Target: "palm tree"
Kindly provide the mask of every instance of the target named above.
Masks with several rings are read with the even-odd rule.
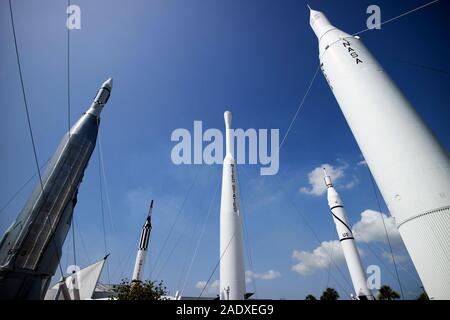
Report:
[[[383,285],[379,290],[377,298],[379,300],[393,300],[398,299],[400,298],[400,294],[388,286],[387,285]]]
[[[424,292],[422,293],[421,293],[417,299],[418,300],[429,300],[429,299],[428,295]]]
[[[333,288],[327,288],[322,294],[322,295],[320,298],[320,300],[338,300],[340,296],[339,295],[337,291]]]
[[[317,300],[317,299],[314,295],[310,294],[308,294],[305,298],[305,300]]]

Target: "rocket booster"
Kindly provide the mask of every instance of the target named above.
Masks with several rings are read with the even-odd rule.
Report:
[[[450,299],[450,162],[449,155],[394,83],[360,40],[332,26],[323,13],[311,10],[310,23],[319,41],[320,66],[373,175],[391,214],[395,219],[399,232],[430,298],[435,299]]]
[[[373,296],[370,290],[368,289],[364,271],[351,229],[348,224],[344,207],[343,202],[337,192],[334,188],[331,179],[327,174],[325,168],[324,169],[325,183],[327,187],[327,197],[329,206],[331,211],[338,235],[344,254],[355,292],[359,299],[366,299],[373,300]]]
[[[112,79],[108,79],[101,87],[97,93],[89,109],[81,117],[63,138],[42,177],[42,187],[39,181],[18,217],[5,233],[0,242],[0,299],[42,299],[56,270],[61,254],[64,241],[70,227],[73,211],[77,201],[78,189],[92,153],[95,147],[100,120],[100,113],[110,97],[112,86]]]
[[[245,295],[245,281],[244,260],[243,243],[242,220],[241,216],[239,188],[235,161],[233,157],[231,118],[231,112],[227,111],[224,114],[226,129],[226,155],[223,162],[223,168],[221,198],[220,213],[220,300],[243,300]]]
[[[144,224],[142,228],[136,260],[133,274],[132,281],[142,281],[142,274],[144,270],[144,266],[148,249],[149,240],[152,227],[151,223],[151,219],[154,201],[151,199],[148,215]]]

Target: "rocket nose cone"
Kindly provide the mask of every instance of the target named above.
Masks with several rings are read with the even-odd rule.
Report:
[[[104,82],[99,90],[98,90],[93,102],[87,112],[89,114],[99,117],[102,110],[104,106],[108,101],[111,94],[113,82],[113,78],[109,78]]]
[[[332,183],[331,178],[328,174],[325,167],[323,167],[324,179],[326,186],[328,187],[332,186]]]
[[[330,30],[335,29],[335,27],[331,24],[327,18],[322,12],[311,9],[308,5],[308,7],[310,11],[310,25],[317,37],[320,39],[321,36]]]
[[[224,114],[224,118],[226,127],[229,128],[231,127],[232,115],[230,111],[226,111]]]
[[[109,88],[107,89],[111,90],[113,85],[113,80],[114,79],[110,78],[104,82],[102,86],[102,87]]]

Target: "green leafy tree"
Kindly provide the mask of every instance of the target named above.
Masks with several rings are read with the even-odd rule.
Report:
[[[305,300],[317,300],[317,299],[314,295],[310,294],[308,294],[305,298]]]
[[[340,296],[339,295],[337,291],[333,288],[327,288],[322,294],[320,298],[320,300],[338,300]]]
[[[400,298],[400,294],[388,286],[387,285],[383,285],[379,290],[377,298],[379,300],[393,300],[398,299]]]
[[[138,281],[128,281],[127,279],[123,279],[119,285],[115,285],[113,288],[115,295],[111,299],[118,300],[164,300],[163,296],[167,294],[167,288],[164,286],[163,281],[157,282],[148,280],[144,282]]]
[[[424,292],[422,293],[421,293],[417,299],[418,300],[429,300],[429,299],[428,295]]]

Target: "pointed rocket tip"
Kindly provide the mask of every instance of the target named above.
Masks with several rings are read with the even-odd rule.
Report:
[[[225,111],[224,116],[225,124],[227,128],[230,128],[231,127],[232,115],[230,111]]]
[[[322,15],[324,14],[320,11],[312,9],[309,5],[308,3],[307,6],[310,12],[310,17],[311,17],[316,14],[322,14]]]
[[[331,177],[328,175],[325,167],[321,168],[323,169],[324,175],[324,180],[327,187],[331,187],[332,185]]]
[[[329,21],[323,12],[315,10],[314,10],[310,8],[310,25],[316,35],[319,39],[327,32],[335,28]]]
[[[102,87],[105,87],[111,90],[113,85],[113,78],[109,78],[103,83]]]

